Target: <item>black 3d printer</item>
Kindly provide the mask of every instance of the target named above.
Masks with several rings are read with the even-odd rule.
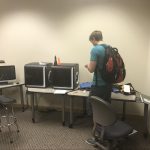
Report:
[[[79,82],[79,64],[75,63],[63,63],[55,66],[51,63],[47,63],[31,62],[33,63],[29,63],[24,66],[25,84],[28,87],[48,87],[48,86],[59,89],[74,89],[78,86]]]

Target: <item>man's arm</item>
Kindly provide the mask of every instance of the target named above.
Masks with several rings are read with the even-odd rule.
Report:
[[[93,73],[95,71],[96,65],[96,61],[90,61],[90,63],[86,65],[85,64],[85,68],[87,68],[90,73]]]

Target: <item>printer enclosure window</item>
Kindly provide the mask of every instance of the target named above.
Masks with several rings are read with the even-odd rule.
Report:
[[[43,83],[43,72],[42,68],[38,67],[26,67],[25,72],[26,77],[25,80],[26,80],[25,83],[31,85],[41,85],[42,87]],[[32,74],[31,72],[32,69]]]
[[[62,68],[56,69],[57,68],[52,68],[52,82],[53,86],[61,87],[65,86],[66,87],[71,87],[71,80],[72,82],[71,77],[71,69],[69,68],[64,68],[66,69]]]

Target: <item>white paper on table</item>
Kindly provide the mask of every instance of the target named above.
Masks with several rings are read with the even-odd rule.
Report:
[[[68,90],[62,90],[56,89],[58,90],[54,90],[54,94],[65,94],[70,91]]]
[[[124,85],[124,92],[129,93],[130,93],[130,85]]]
[[[150,104],[150,96],[144,95],[146,94],[141,94],[141,96],[143,100],[144,103],[149,104]]]
[[[145,98],[143,98],[143,102],[149,104],[150,104],[150,100],[149,100]]]

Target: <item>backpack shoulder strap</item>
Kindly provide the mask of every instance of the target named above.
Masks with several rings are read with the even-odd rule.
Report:
[[[95,74],[96,82],[96,87],[97,85],[97,76],[98,72],[97,74],[98,70],[98,65],[96,65],[95,72],[94,70]],[[100,46],[104,47],[105,51],[108,45],[106,44],[100,44]],[[97,64],[99,62],[99,57],[97,55]]]
[[[109,46],[106,44],[100,44],[100,46],[104,47],[105,49]]]

